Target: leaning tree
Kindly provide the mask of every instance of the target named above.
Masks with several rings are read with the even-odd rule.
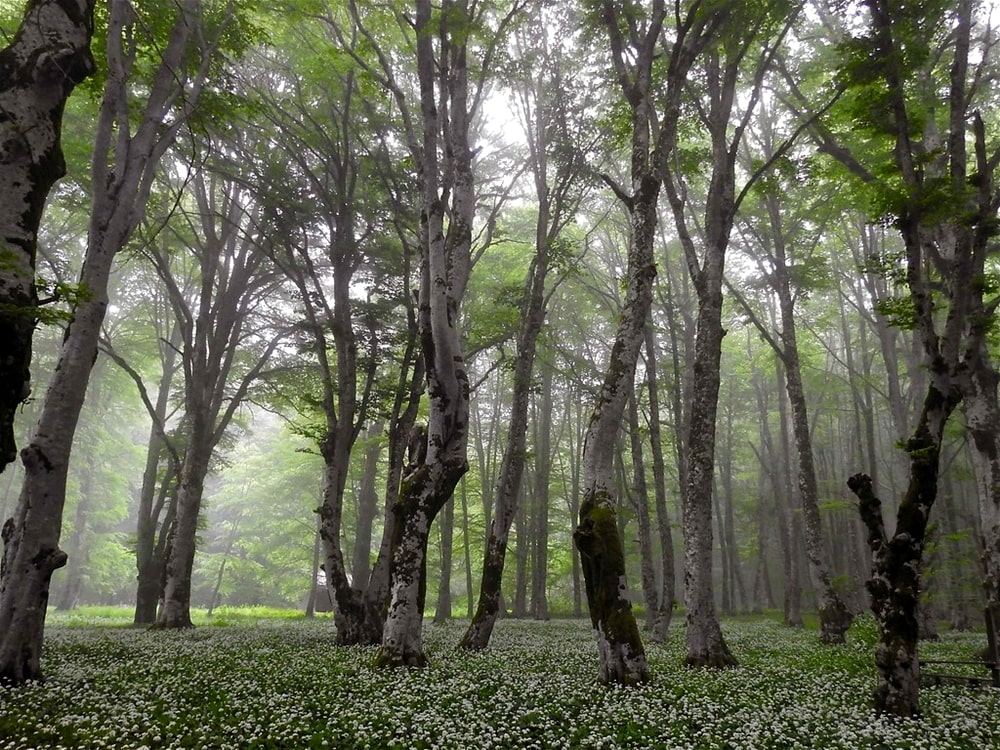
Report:
[[[189,0],[170,5],[172,23],[144,27],[167,28],[166,37],[151,45],[157,57],[139,99],[130,95],[129,85],[136,66],[135,44],[140,23],[132,5],[124,0],[111,0],[108,18],[107,65],[105,87],[98,118],[94,150],[91,163],[92,201],[87,247],[79,281],[88,293],[77,296],[39,418],[29,441],[21,453],[25,476],[14,517],[5,524],[3,572],[0,581],[0,673],[16,683],[40,676],[39,662],[51,573],[66,563],[66,555],[59,546],[69,460],[75,432],[97,351],[108,302],[108,290],[114,260],[141,221],[152,182],[161,159],[193,112],[206,80],[216,47],[204,33],[202,2]],[[65,0],[51,6],[70,7]],[[218,23],[216,32],[228,26]]]
[[[35,274],[37,238],[45,200],[56,181],[65,174],[66,168],[60,144],[63,108],[74,87],[96,69],[90,48],[95,0],[34,0],[28,4],[21,24],[10,44],[0,51],[0,247],[0,472],[17,457],[13,423],[16,411],[29,394],[32,335],[39,313]]]

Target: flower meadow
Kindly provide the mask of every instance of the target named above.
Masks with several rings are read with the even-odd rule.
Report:
[[[1000,691],[949,685],[922,690],[923,719],[903,721],[877,718],[871,710],[873,625],[865,618],[852,630],[846,647],[821,646],[815,630],[788,630],[770,619],[724,622],[727,640],[742,662],[739,668],[722,671],[685,669],[683,623],[673,626],[667,644],[646,644],[653,680],[640,688],[607,688],[596,683],[597,657],[589,622],[567,620],[543,622],[500,621],[488,651],[473,654],[454,650],[465,623],[425,627],[425,643],[433,666],[419,670],[373,670],[374,648],[336,648],[331,621],[266,621],[161,633],[103,626],[49,624],[44,664],[48,680],[16,689],[0,689],[0,750],[36,748],[234,748],[373,748],[597,748],[720,749],[803,748],[969,750],[1000,748]],[[946,633],[941,642],[922,646],[925,658],[971,658],[985,638],[980,634]]]

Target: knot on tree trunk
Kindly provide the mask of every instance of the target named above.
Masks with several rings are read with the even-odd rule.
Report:
[[[31,563],[35,568],[44,573],[48,574],[66,565],[68,558],[68,554],[57,548],[43,548],[32,558]]]

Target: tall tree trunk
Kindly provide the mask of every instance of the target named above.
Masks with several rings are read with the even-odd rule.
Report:
[[[377,662],[381,666],[415,666],[427,663],[422,646],[422,617],[426,585],[426,553],[431,524],[468,469],[469,385],[463,356],[459,326],[460,309],[470,272],[472,231],[475,202],[469,130],[467,42],[468,6],[462,2],[451,6],[438,25],[443,89],[439,109],[436,93],[439,69],[435,54],[430,0],[416,0],[415,32],[421,109],[422,143],[420,151],[421,203],[420,250],[421,254],[418,324],[429,398],[428,426],[416,442],[411,468],[404,478],[395,508],[396,518],[391,557],[391,597]],[[446,227],[442,187],[451,200]],[[439,164],[439,151],[443,151],[446,164]],[[447,132],[447,143],[441,144],[441,132]]]
[[[61,148],[61,125],[65,103],[76,85],[94,72],[95,66],[90,50],[95,0],[35,0],[27,4],[22,22],[11,43],[0,51],[0,139],[4,146],[0,151],[0,285],[0,472],[17,458],[13,423],[17,409],[30,393],[30,367],[32,336],[39,314],[35,272],[38,232],[45,202],[55,182],[65,174],[66,168]]]
[[[577,518],[579,513],[579,501],[581,482],[582,437],[580,430],[582,423],[582,401],[571,389],[567,389],[564,414],[569,427],[570,436],[568,449],[569,473],[567,484],[566,502],[570,518]],[[575,546],[571,552],[571,574],[573,589],[573,617],[583,617],[583,596],[582,573],[579,553]]]
[[[797,455],[799,497],[802,511],[806,552],[813,577],[818,587],[818,605],[821,631],[820,640],[825,643],[842,644],[853,617],[834,588],[825,552],[819,504],[819,492],[810,431],[807,404],[802,379],[790,276],[786,261],[783,235],[776,231],[775,287],[779,298],[782,346],[780,354],[784,365],[785,383],[791,410],[791,419]],[[772,225],[780,226],[780,214],[776,205],[769,201]]]
[[[685,596],[688,653],[685,662],[691,666],[727,667],[737,664],[724,639],[715,611],[712,575],[712,505],[714,470],[715,432],[720,376],[721,345],[724,332],[721,322],[722,301],[721,280],[724,247],[707,247],[704,274],[698,287],[699,299],[693,381],[693,394],[687,440],[689,454],[688,485],[684,488]]]
[[[778,360],[776,367],[778,386],[779,441],[780,451],[771,453],[780,474],[776,479],[778,490],[775,498],[777,515],[780,520],[783,555],[785,559],[786,580],[784,603],[784,621],[786,626],[799,628],[803,627],[804,623],[801,611],[802,605],[802,581],[797,529],[797,520],[792,493],[793,458],[790,445],[786,378],[784,368]]]
[[[452,618],[452,606],[451,589],[454,523],[454,498],[444,506],[439,527],[441,546],[440,575],[439,579],[438,594],[433,621],[436,624],[443,624]]]
[[[90,292],[76,303],[47,392],[43,408],[29,445],[21,452],[26,474],[15,516],[4,524],[2,536],[5,545],[0,590],[0,680],[17,683],[40,676],[39,661],[51,573],[66,563],[66,554],[58,547],[65,496],[69,458],[108,302],[108,286],[113,260],[143,213],[153,170],[166,144],[171,143],[184,117],[164,129],[158,116],[147,116],[129,142],[128,154],[115,154],[119,162],[113,173],[109,165],[112,135],[121,112],[127,112],[125,87],[126,67],[121,41],[130,13],[123,2],[112,2],[109,22],[108,79],[99,117],[97,143],[93,160],[94,194],[86,256],[79,283]],[[162,64],[151,88],[147,109],[161,113],[176,83],[188,36],[190,3],[185,4],[164,50]],[[76,23],[89,24],[89,16],[81,11]],[[50,4],[33,6],[45,11]]]
[[[481,650],[487,646],[500,610],[501,589],[507,548],[511,526],[519,515],[518,500],[523,494],[522,483],[525,459],[529,404],[532,390],[537,341],[544,322],[546,306],[545,284],[549,265],[550,224],[549,201],[546,196],[540,204],[536,227],[536,255],[525,285],[525,301],[517,335],[517,357],[514,367],[510,423],[495,492],[495,506],[486,540],[482,577],[476,612],[459,645],[462,649]],[[517,536],[519,581],[524,570],[523,555],[527,547],[527,524],[521,522]]]
[[[602,19],[609,36],[612,64],[631,114],[631,189],[625,190],[607,175],[603,178],[629,210],[631,232],[627,261],[625,298],[603,383],[585,436],[583,456],[583,492],[578,527],[573,536],[580,554],[592,624],[597,632],[600,665],[599,676],[603,682],[632,684],[648,679],[647,662],[628,597],[624,557],[616,528],[613,459],[628,395],[632,391],[637,360],[651,306],[652,285],[656,272],[653,248],[656,234],[657,204],[663,178],[662,166],[674,153],[680,94],[692,64],[726,12],[698,14],[677,19],[678,28],[664,80],[656,84],[667,93],[662,115],[657,117],[652,99],[653,65],[667,12],[663,0],[655,0],[640,24],[633,17],[623,18],[623,9],[608,0],[602,3]]]
[[[551,467],[552,463],[551,448],[552,414],[553,409],[552,388],[553,368],[545,365],[542,371],[539,397],[541,401],[535,421],[536,426],[534,488],[536,524],[534,538],[535,553],[532,564],[532,613],[535,619],[545,620],[549,618],[548,592],[547,587],[548,571],[549,517]]]
[[[644,333],[646,379],[650,411],[649,428],[654,491],[655,510],[660,548],[661,572],[659,596],[653,621],[652,640],[657,643],[665,642],[672,617],[676,588],[674,564],[674,546],[666,496],[666,477],[660,420],[659,395],[659,383],[656,364],[658,360],[652,324],[647,323]]]

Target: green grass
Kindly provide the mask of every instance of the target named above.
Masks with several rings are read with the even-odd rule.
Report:
[[[231,625],[254,625],[262,621],[305,621],[305,614],[300,610],[258,606],[234,607],[224,606],[215,608],[210,617],[205,609],[192,608],[191,613],[194,626],[210,626],[219,627]],[[66,611],[49,608],[46,617],[47,624],[64,627],[132,627],[134,611],[132,607],[110,606],[86,606]],[[333,619],[327,614],[318,614],[316,619]]]
[[[725,622],[723,630],[742,667],[724,672],[683,668],[683,629],[675,626],[666,645],[646,645],[654,679],[638,689],[608,688],[595,684],[596,650],[588,622],[564,620],[541,623],[501,620],[489,650],[473,655],[453,650],[465,623],[425,627],[425,643],[434,666],[424,670],[372,670],[373,648],[337,648],[330,620],[292,621],[253,610],[238,610],[230,627],[203,627],[181,632],[153,632],[122,627],[84,627],[59,624],[64,615],[50,616],[44,660],[48,681],[16,689],[0,689],[0,750],[35,748],[240,748],[673,748],[726,749],[801,748],[971,750],[1000,747],[1000,690],[973,691],[957,685],[924,689],[922,721],[896,721],[874,717],[869,705],[873,676],[870,623],[862,622],[844,647],[822,647],[811,630],[788,630],[768,618]],[[941,642],[924,647],[927,656],[968,657],[981,647],[982,635],[947,633]]]

